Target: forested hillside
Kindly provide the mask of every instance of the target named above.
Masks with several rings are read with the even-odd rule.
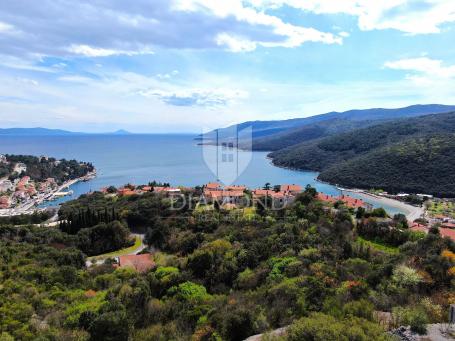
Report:
[[[427,159],[424,165],[418,163],[420,159],[412,160],[413,152],[411,143],[402,147],[410,148],[408,161],[407,165],[390,160],[396,156],[385,147],[391,147],[398,143],[421,137],[437,135],[449,137],[455,130],[455,113],[429,115],[410,119],[403,119],[331,136],[300,144],[274,152],[270,154],[275,165],[305,170],[322,171],[321,179],[348,186],[371,188],[380,183],[385,187],[396,190],[414,189],[414,191],[426,189],[427,192],[442,193],[442,186],[448,178],[437,176],[438,167],[453,167],[452,158],[445,158],[445,149],[439,149],[435,148],[431,150],[432,157]],[[363,174],[354,175],[354,168],[362,169],[364,173],[369,172],[376,174],[375,181],[369,182],[374,179]],[[384,167],[375,168],[381,164],[388,165],[394,169],[386,171]],[[405,168],[415,166],[412,172]],[[421,153],[430,152],[422,148]],[[394,183],[401,185],[395,187]],[[434,174],[428,174],[434,170]],[[374,151],[373,155],[368,155]],[[359,183],[354,181],[359,179]],[[433,191],[432,186],[436,186]]]
[[[346,162],[337,164],[323,171],[319,176],[321,180],[353,187],[368,188],[380,188],[392,192],[402,191],[416,193],[426,193],[442,197],[455,197],[455,135],[450,135],[437,136],[413,139],[381,148],[365,155],[351,159]]]
[[[359,128],[366,127],[377,123],[377,121],[361,120],[363,121],[355,121],[335,118],[326,121],[310,124],[294,129],[289,129],[283,132],[269,136],[253,139],[252,146],[253,150],[273,151],[281,149],[301,143],[332,135],[349,131]]]
[[[70,224],[78,228],[69,233],[55,228],[0,226],[0,336],[2,340],[70,340],[87,341],[110,340],[114,341],[143,340],[243,340],[251,335],[289,326],[288,331],[280,340],[392,340],[385,330],[408,324],[414,332],[425,333],[426,323],[446,322],[448,305],[455,302],[451,285],[455,271],[455,244],[448,239],[442,239],[435,228],[427,235],[410,231],[400,215],[389,221],[366,216],[364,211],[352,212],[341,205],[333,206],[317,201],[315,189],[307,188],[293,205],[278,211],[251,208],[226,211],[213,208],[191,210],[186,207],[180,211],[171,208],[169,197],[151,194],[121,198],[95,193],[65,205],[60,215],[70,220],[61,226],[64,231]],[[111,223],[121,230],[148,227],[146,241],[152,248],[155,268],[139,273],[133,268],[112,266],[112,260],[87,268],[83,240],[89,245],[96,245],[112,233],[100,227],[105,219],[119,219]],[[381,325],[375,311],[392,312],[390,323]],[[186,200],[190,200],[190,193],[185,193]]]

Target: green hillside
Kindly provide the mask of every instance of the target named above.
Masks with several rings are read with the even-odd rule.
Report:
[[[278,150],[304,142],[309,141],[339,133],[347,132],[352,130],[369,126],[370,126],[379,122],[370,120],[360,121],[354,121],[346,119],[340,119],[336,118],[325,121],[306,125],[298,128],[290,129],[280,133],[269,136],[253,139],[253,150],[272,151]]]
[[[444,135],[412,139],[375,150],[367,154],[333,166],[322,172],[319,177],[321,180],[344,185],[344,186],[366,188],[380,188],[392,192],[403,191],[407,192],[432,194],[441,197],[455,197],[455,135]]]
[[[385,148],[408,140],[441,134],[452,134],[455,130],[455,113],[429,115],[416,118],[402,119],[327,137],[308,142],[301,143],[269,154],[275,165],[305,170],[323,171],[321,179],[348,186],[363,187],[368,188],[377,186],[378,181],[373,181],[372,177],[362,177],[356,180],[366,179],[358,183],[350,174],[349,178],[344,178],[350,171],[337,174],[337,170],[341,170],[342,166],[349,170],[354,167],[364,167],[366,172],[374,173],[370,162],[379,155],[386,159],[376,161],[384,163],[393,161],[387,159],[392,154],[384,154]],[[390,172],[380,179],[381,187],[397,190],[422,191],[426,189],[431,192],[441,192],[442,188],[431,190],[420,177],[414,178],[415,183],[411,185],[401,185],[402,181],[396,181],[397,187],[383,182],[395,180]],[[393,171],[398,177],[406,176],[404,170],[395,164]],[[413,179],[406,179],[406,183],[411,183]],[[415,174],[421,174],[416,169]],[[439,150],[433,150],[435,154]],[[434,185],[434,181],[428,182]],[[387,174],[383,172],[378,174]]]
[[[332,165],[358,156],[380,147],[399,142],[409,138],[431,134],[448,133],[455,131],[455,112],[452,113],[429,115],[417,118],[403,119],[385,123],[341,134],[335,135],[309,142],[299,144],[271,153],[274,164],[281,166],[306,170],[311,170],[320,171]]]

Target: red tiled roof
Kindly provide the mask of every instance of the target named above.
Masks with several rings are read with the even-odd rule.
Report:
[[[367,204],[360,199],[355,198],[345,195],[343,195],[339,197],[336,199],[343,201],[345,205],[349,206],[347,207],[355,208],[367,206],[365,205]]]
[[[132,255],[120,256],[119,259],[119,266],[122,267],[131,267],[135,268],[138,272],[146,272],[150,270],[155,267],[155,263],[152,259],[152,256],[149,254],[143,254],[139,255]]]
[[[120,188],[122,189],[118,189],[118,193],[119,195],[128,196],[136,194],[136,192],[128,188]]]
[[[302,191],[302,187],[300,185],[290,184],[286,184],[284,185],[280,185],[280,191],[283,191],[300,192]]]
[[[455,241],[455,230],[446,228],[440,228],[440,233],[442,237],[447,237]]]
[[[334,197],[323,193],[318,193],[317,198],[317,200],[325,202],[335,203],[338,200]]]
[[[246,190],[246,186],[240,185],[230,185],[232,186],[227,186],[223,189],[226,191],[244,191]]]
[[[428,233],[428,229],[425,225],[414,222],[411,226],[410,229],[413,231],[417,232],[421,232]]]
[[[271,190],[257,189],[253,191],[253,194],[257,196],[262,196],[273,195],[271,194],[275,192]]]
[[[273,198],[282,198],[286,197],[293,196],[290,192],[286,191],[287,192],[283,191],[276,192],[272,190],[268,190],[258,189],[253,191],[253,196],[256,197],[262,197],[269,196]]]
[[[217,183],[209,183],[205,185],[205,188],[209,189],[213,189],[214,190],[222,188],[221,184]]]
[[[444,228],[453,229],[455,228],[455,224],[453,223],[442,223],[442,227]]]
[[[222,193],[223,197],[242,197],[244,196],[244,192],[239,190],[235,191],[231,190],[233,191],[223,191]]]
[[[152,189],[152,187],[151,186],[146,186],[142,187],[143,192],[144,191],[148,191],[149,193]]]
[[[336,197],[332,196],[322,193],[318,193],[317,198],[318,200],[331,203],[334,203],[338,201],[342,201],[345,205],[351,208],[365,207],[367,204],[363,201],[360,199],[355,198],[345,195],[340,196]]]

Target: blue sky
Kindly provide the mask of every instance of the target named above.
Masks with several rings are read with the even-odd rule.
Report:
[[[42,0],[38,1],[17,0],[0,2],[0,120],[2,127],[26,127],[39,126],[92,132],[126,129],[136,132],[194,132],[248,120],[268,120],[310,116],[330,111],[342,111],[356,108],[397,107],[420,103],[455,104],[455,2],[451,0],[398,0],[382,1],[360,0],[138,0],[134,1],[110,0]]]

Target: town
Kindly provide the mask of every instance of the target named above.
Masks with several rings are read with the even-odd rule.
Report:
[[[0,179],[0,216],[11,216],[23,214],[29,214],[35,212],[35,208],[45,201],[50,201],[60,197],[72,194],[70,187],[79,181],[88,181],[96,176],[96,171],[93,169],[84,173],[80,177],[70,176],[68,171],[58,178],[53,177],[41,178],[41,174],[33,178],[29,174],[29,166],[24,162],[16,161],[16,157],[10,159],[4,155],[0,155],[0,164],[2,171]],[[70,168],[65,165],[66,161],[51,159],[45,156],[37,158],[39,167],[42,165],[50,166],[58,170]],[[77,167],[86,167],[85,163],[79,163]],[[34,163],[32,166],[34,171],[38,166]]]

